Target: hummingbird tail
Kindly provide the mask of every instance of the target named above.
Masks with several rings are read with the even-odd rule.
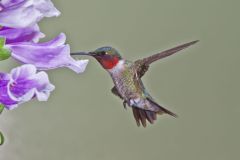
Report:
[[[157,110],[155,111],[147,110],[139,108],[136,106],[132,106],[132,108],[133,114],[137,124],[137,126],[140,126],[142,124],[143,127],[146,127],[147,125],[147,121],[152,124],[153,124],[156,119],[157,121],[157,114],[159,115],[164,114],[168,114],[174,117],[176,117],[178,116],[174,113],[159,105],[155,102],[149,98],[147,98],[148,101],[151,106]]]
[[[132,107],[133,114],[137,124],[137,126],[140,126],[142,124],[143,127],[146,127],[147,123],[146,124],[146,120],[150,122],[152,125],[157,118],[157,113],[152,111],[146,110],[141,109],[136,107]]]

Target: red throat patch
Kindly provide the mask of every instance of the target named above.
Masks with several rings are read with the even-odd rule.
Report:
[[[111,69],[116,66],[119,61],[119,58],[118,57],[114,57],[111,59],[101,59],[99,60],[104,69]]]

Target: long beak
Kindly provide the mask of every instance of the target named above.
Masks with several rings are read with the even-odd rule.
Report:
[[[94,56],[92,57],[96,56],[96,53],[92,52],[73,52],[75,53],[70,53],[70,55],[81,55]]]

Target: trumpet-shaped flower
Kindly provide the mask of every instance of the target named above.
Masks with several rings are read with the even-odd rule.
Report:
[[[2,0],[0,3],[0,25],[5,27],[0,27],[0,37],[5,38],[5,45],[0,52],[5,54],[7,50],[10,51],[12,57],[21,62],[28,64],[32,64],[36,66],[38,70],[46,70],[53,69],[61,67],[67,67],[73,70],[78,73],[80,73],[84,71],[89,60],[81,60],[77,61],[73,59],[70,55],[70,50],[69,45],[65,45],[66,37],[64,34],[61,34],[52,40],[48,42],[38,43],[39,39],[44,37],[44,34],[40,32],[37,22],[44,17],[58,16],[60,13],[54,6],[50,0]],[[6,56],[1,56],[3,60]]]
[[[34,25],[38,22],[44,17],[49,17],[56,16],[60,15],[60,12],[54,7],[53,3],[49,0],[3,0],[1,1],[0,2],[0,25],[8,27],[17,28],[23,28],[28,27]]]
[[[38,25],[36,23],[36,25],[24,28],[16,28],[2,27],[0,30],[0,37],[4,37],[6,39],[6,43],[9,44],[9,43],[24,42],[33,42],[37,43],[39,40],[39,39],[44,37],[45,36],[44,34],[40,32]]]
[[[77,73],[82,73],[85,69],[88,63],[88,60],[81,60],[77,61],[73,59],[70,55],[70,49],[69,45],[65,45],[66,36],[63,33],[48,42],[39,43],[29,42],[23,42],[6,44],[6,48],[12,52],[11,54],[13,58],[23,63],[30,64],[32,64],[36,66],[38,70],[45,70],[54,69],[62,67],[67,67],[73,70]]]
[[[8,109],[12,109],[16,108],[19,104],[26,102],[34,98],[35,97],[40,101],[45,101],[49,98],[50,92],[54,90],[54,86],[49,82],[48,75],[44,72],[42,71],[37,73],[37,70],[35,66],[30,64],[26,64],[26,65],[21,66],[14,69],[13,68],[10,74],[6,73],[0,73],[0,104],[2,104]]]

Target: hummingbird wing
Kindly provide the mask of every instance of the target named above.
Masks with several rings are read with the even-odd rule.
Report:
[[[114,86],[111,90],[112,93],[117,96],[121,99],[123,99],[121,95],[119,93],[116,87]]]
[[[145,74],[148,69],[150,64],[158,60],[169,56],[190,46],[198,42],[198,40],[197,40],[195,41],[194,41],[180,45],[178,46],[164,51],[153,55],[142,59],[140,59],[134,62],[135,66],[136,67],[139,78],[140,78]]]
[[[123,100],[123,105],[125,109],[127,109],[126,106],[127,103],[119,93],[115,85],[111,90],[112,93],[116,96]]]

